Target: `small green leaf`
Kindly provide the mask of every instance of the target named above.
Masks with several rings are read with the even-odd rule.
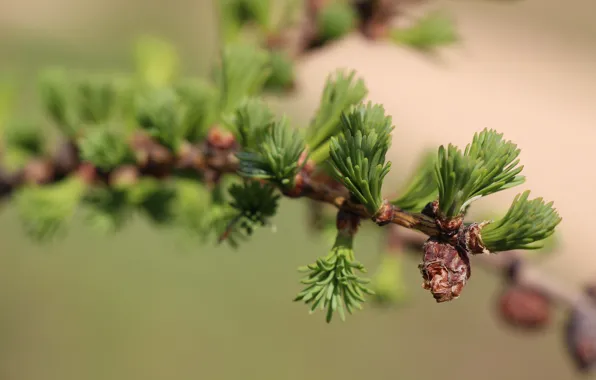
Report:
[[[3,131],[2,138],[3,145],[5,149],[17,149],[26,153],[32,156],[37,156],[41,155],[45,152],[46,144],[46,136],[37,123],[27,120],[13,120],[7,123]]]
[[[176,219],[175,211],[176,209],[176,199],[177,195],[175,187],[170,183],[164,182],[151,178],[144,178],[128,191],[134,191],[133,198],[136,204],[137,208],[157,226],[167,226],[172,224]]]
[[[232,198],[230,205],[236,212],[230,214],[230,218],[225,229],[220,237],[220,241],[225,240],[232,234],[237,238],[238,235],[251,236],[255,230],[268,224],[270,218],[276,214],[280,195],[275,193],[275,187],[255,181],[244,181],[243,184],[234,184],[230,187],[229,192]]]
[[[541,198],[537,198],[532,200],[528,200],[530,191],[526,191],[517,195],[507,213],[504,217],[497,221],[484,226],[481,230],[481,239],[486,248],[492,252],[508,251],[519,249],[539,249],[543,247],[542,241],[553,234],[556,226],[560,223],[562,219],[553,207],[553,202],[547,203]]]
[[[299,131],[289,127],[287,118],[284,117],[270,125],[270,131],[264,135],[262,140],[255,151],[247,151],[236,153],[240,161],[239,175],[249,178],[266,179],[271,181],[283,188],[292,188],[294,185],[294,180],[302,165],[298,163],[301,156],[305,149],[304,141]]]
[[[105,187],[94,187],[86,195],[83,202],[84,217],[87,223],[95,230],[106,235],[119,231],[132,217],[132,211],[127,194],[126,190],[113,189]]]
[[[39,83],[39,91],[42,104],[46,112],[63,134],[67,136],[74,136],[77,130],[77,123],[75,111],[74,88],[65,71],[57,69],[47,69],[40,74]]]
[[[359,104],[366,96],[368,92],[362,79],[356,79],[354,70],[348,73],[338,70],[327,78],[320,102],[320,106],[310,124],[307,131],[306,141],[312,154],[312,159],[317,163],[321,163],[329,157],[329,149],[328,142],[331,137],[340,133],[341,129],[340,119],[342,114],[350,109],[351,106]]]
[[[84,195],[86,188],[85,184],[79,177],[70,177],[58,183],[41,187],[27,187],[22,189],[15,194],[15,203],[20,217],[26,232],[34,241],[39,242],[46,241],[63,233],[68,222],[73,216]]]
[[[76,107],[77,121],[86,124],[93,124],[104,123],[110,120],[116,112],[119,95],[119,88],[118,83],[111,77],[90,75],[86,75],[75,78],[74,85],[74,98],[76,101]]]
[[[264,101],[258,98],[249,98],[244,101],[235,111],[233,118],[229,118],[228,122],[236,133],[237,140],[244,151],[257,151],[260,143],[263,141],[264,137],[274,122],[274,117],[273,113]]]
[[[221,61],[221,66],[216,73],[216,82],[220,90],[220,113],[225,114],[232,111],[246,98],[253,96],[261,92],[266,81],[270,75],[270,64],[268,52],[258,47],[251,44],[238,44],[227,45],[223,51]]]
[[[385,161],[385,156],[390,146],[391,140],[390,135],[393,129],[391,116],[386,116],[384,109],[381,105],[372,105],[370,102],[367,106],[361,105],[352,108],[349,112],[342,115],[342,134],[331,138],[330,151],[331,162],[335,176],[367,209],[373,215],[378,211],[383,201],[381,194],[383,180],[390,170],[390,163]]]
[[[82,159],[107,172],[125,164],[130,164],[134,163],[134,154],[126,140],[126,136],[122,133],[122,129],[110,125],[104,126],[102,125],[88,130],[82,138],[77,141],[80,153]]]
[[[217,103],[219,95],[216,88],[211,84],[202,80],[196,80],[190,81],[188,80],[175,87],[183,110],[182,115],[182,122],[183,137],[188,141],[192,143],[199,142],[204,139],[209,128],[214,125],[218,117],[217,112]]]
[[[443,218],[452,218],[464,213],[471,202],[480,198],[518,185],[524,182],[526,178],[518,174],[522,171],[523,166],[518,166],[519,162],[517,158],[520,152],[516,145],[509,141],[503,140],[503,135],[493,130],[485,130],[474,135],[472,143],[467,145],[463,153],[456,147],[450,144],[447,149],[440,146],[435,173],[439,191],[439,210]]]
[[[421,50],[429,50],[439,46],[455,43],[459,38],[455,29],[455,26],[452,20],[441,12],[435,11],[427,14],[420,19],[411,27],[403,29],[393,29],[391,33],[391,39],[398,44],[403,44]]]
[[[177,151],[184,140],[186,130],[183,121],[183,108],[180,99],[172,88],[164,88],[147,91],[138,97],[136,107],[136,118],[139,126],[147,132],[151,136],[157,139],[159,142],[173,151]]]
[[[339,314],[341,319],[345,320],[344,306],[350,315],[354,308],[360,309],[360,302],[364,302],[364,294],[375,294],[363,284],[367,281],[358,277],[353,269],[361,271],[365,268],[359,265],[354,265],[355,261],[353,247],[353,236],[347,236],[339,230],[333,247],[328,255],[320,258],[314,263],[300,269],[299,271],[309,273],[300,282],[306,286],[293,301],[301,301],[310,306],[311,313],[318,307],[322,310],[326,310],[326,321],[330,323],[335,312]]]

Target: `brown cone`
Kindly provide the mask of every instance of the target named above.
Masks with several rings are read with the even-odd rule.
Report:
[[[507,286],[498,299],[498,311],[501,319],[511,326],[527,329],[540,329],[548,325],[550,318],[551,304],[549,299],[542,293],[535,289],[520,285]]]
[[[592,307],[587,307],[577,308],[571,311],[566,322],[565,337],[567,348],[578,369],[582,371],[591,371],[596,363],[596,310]]]
[[[423,288],[430,290],[437,302],[443,302],[450,301],[459,297],[467,281],[471,274],[471,270],[469,260],[465,252],[459,252],[454,246],[447,243],[443,243],[431,238],[424,244],[423,248],[424,254],[423,263],[418,266],[424,279]]]

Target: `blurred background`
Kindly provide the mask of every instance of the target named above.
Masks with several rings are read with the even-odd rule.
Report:
[[[500,280],[477,269],[460,300],[438,305],[422,287],[416,259],[406,261],[404,273],[409,299],[401,307],[383,308],[370,304],[343,323],[326,324],[320,314],[309,316],[304,305],[290,302],[300,288],[296,268],[327,252],[329,243],[308,234],[304,203],[286,200],[275,220],[277,232],[262,230],[238,252],[225,247],[197,246],[139,221],[107,240],[81,228],[73,228],[65,240],[37,247],[26,238],[9,204],[0,216],[0,380],[137,379],[390,379],[419,380],[434,379],[578,379],[562,345],[561,314],[546,333],[534,334],[512,330],[501,324],[494,311]],[[511,1],[454,0],[429,2],[419,9],[444,9],[455,19],[462,41],[430,56],[402,47],[350,37],[325,50],[305,57],[298,67],[298,92],[274,101],[298,125],[306,125],[319,100],[326,76],[337,67],[353,68],[365,78],[372,100],[384,104],[397,126],[390,158],[395,166],[387,188],[399,185],[424,149],[451,142],[463,146],[482,128],[495,128],[521,147],[527,180],[523,187],[554,202],[563,218],[560,250],[541,265],[570,286],[578,286],[596,276],[596,259],[591,247],[591,219],[596,210],[593,198],[596,130],[596,24],[593,20],[596,4],[591,0],[533,0]],[[39,112],[35,90],[38,69],[51,66],[108,71],[132,70],[131,47],[138,36],[149,34],[169,39],[180,52],[185,73],[205,74],[218,53],[212,4],[205,0],[138,1],[92,0],[3,0],[0,4],[0,71],[19,79],[21,113]],[[356,252],[367,267],[376,267],[381,235],[371,227],[358,236]],[[472,216],[504,211],[519,188],[479,201]]]

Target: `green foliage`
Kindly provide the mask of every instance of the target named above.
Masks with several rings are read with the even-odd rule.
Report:
[[[256,37],[257,40],[263,40],[271,36],[276,36],[281,34],[286,31],[288,27],[294,23],[299,15],[303,4],[300,0],[283,0],[279,1],[263,0],[218,0],[218,7],[220,32],[222,40],[226,43],[236,43],[245,40],[246,36]]]
[[[434,174],[436,163],[436,156],[433,152],[425,155],[418,166],[414,171],[412,177],[407,181],[407,185],[401,193],[400,197],[390,202],[394,205],[405,211],[415,212],[419,212],[430,202],[437,198],[437,183]]]
[[[339,39],[347,34],[357,26],[357,15],[353,5],[348,2],[340,0],[327,1],[317,14],[317,18],[316,20],[319,36],[322,40],[326,41]]]
[[[135,45],[135,56],[136,68],[139,82],[144,86],[155,87],[163,87],[172,83],[176,76],[179,68],[179,56],[172,44],[159,38],[150,36],[146,36],[139,39]]]
[[[374,297],[375,301],[381,304],[393,305],[402,303],[407,299],[406,291],[406,287],[403,281],[403,259],[404,253],[389,252],[382,255],[381,261],[371,283],[371,287],[375,294]]]
[[[492,252],[506,251],[518,249],[539,249],[543,247],[541,241],[551,236],[554,232],[555,227],[560,223],[561,219],[556,210],[552,207],[553,202],[547,203],[541,198],[537,198],[532,200],[528,200],[530,191],[526,191],[516,196],[506,215],[501,219],[496,222],[484,226],[481,231],[481,237],[482,241],[488,250]]]
[[[46,136],[36,123],[28,120],[13,120],[7,124],[3,131],[2,141],[5,148],[14,148],[25,151],[32,155],[39,155],[43,154],[46,146]]]
[[[295,76],[294,63],[287,53],[280,51],[272,51],[270,54],[270,63],[271,73],[265,84],[265,89],[270,90],[281,91],[286,90],[294,84]]]
[[[176,178],[172,184],[176,195],[172,204],[172,214],[174,217],[173,225],[182,228],[191,235],[198,236],[203,239],[206,238],[210,228],[207,224],[208,220],[206,216],[211,206],[211,199],[209,191],[204,184],[195,179]]]
[[[265,83],[269,77],[271,72],[269,56],[268,52],[258,47],[248,44],[230,44],[224,48],[222,55],[220,68],[216,72],[216,82],[220,91],[220,110],[223,114],[233,111],[245,98],[253,96],[261,92]]]
[[[321,163],[329,157],[329,150],[328,143],[331,137],[341,132],[341,125],[339,121],[342,113],[347,111],[352,106],[360,103],[366,96],[368,92],[362,79],[355,79],[356,74],[353,70],[346,74],[342,69],[327,77],[327,78],[318,109],[308,128],[306,140],[310,150],[312,152],[311,159],[317,163]]]
[[[83,200],[82,205],[84,219],[89,226],[94,230],[107,235],[119,231],[131,218],[133,214],[133,210],[129,202],[128,193],[125,189],[102,187],[93,187],[88,191]]]
[[[84,182],[79,177],[71,177],[58,183],[41,187],[26,187],[22,189],[15,194],[15,204],[25,230],[28,235],[34,240],[38,242],[47,241],[59,234],[64,233],[66,225],[74,215],[76,210],[84,195],[86,187]]]
[[[123,134],[121,129],[111,126],[104,126],[102,125],[88,130],[82,138],[77,141],[82,160],[92,163],[95,166],[107,172],[122,165],[134,163],[134,154],[127,143],[126,138]]]
[[[193,143],[203,140],[209,128],[215,123],[218,118],[217,111],[217,104],[219,95],[215,86],[203,80],[186,80],[175,88],[183,110],[182,119],[182,129],[184,132],[184,138],[188,141]]]
[[[284,117],[279,120],[271,124],[269,132],[263,136],[263,139],[259,142],[255,151],[248,151],[236,153],[240,163],[239,174],[245,177],[260,179],[266,179],[283,188],[289,189],[294,186],[294,180],[296,175],[304,164],[299,162],[301,156],[305,149],[305,143],[299,131],[289,127],[287,118]]]
[[[233,229],[237,236],[238,232],[248,237],[252,235],[255,229],[267,225],[270,218],[276,214],[280,195],[275,193],[276,189],[272,186],[267,184],[263,184],[257,181],[249,181],[245,180],[242,184],[233,184],[228,191],[232,198],[230,205],[235,211],[235,215],[230,221],[222,238],[228,237]]]
[[[39,83],[41,99],[46,112],[52,119],[61,132],[67,136],[74,137],[83,126],[107,122],[119,113],[119,105],[124,89],[118,77],[103,75],[92,75],[70,74],[62,70],[52,69],[45,71],[41,74]]]
[[[142,93],[137,100],[136,109],[136,118],[139,126],[163,145],[175,152],[177,152],[186,135],[185,127],[183,121],[183,109],[179,98],[174,90],[168,87],[147,91]]]
[[[39,92],[43,106],[46,112],[62,133],[68,136],[73,136],[76,132],[76,122],[73,103],[73,88],[66,74],[63,70],[55,69],[49,69],[42,72],[39,79]]]
[[[391,33],[391,39],[396,43],[410,46],[422,50],[429,50],[438,46],[455,43],[459,38],[455,29],[455,25],[451,19],[442,13],[435,11],[427,14],[420,19],[411,27],[404,29],[394,29]]]
[[[236,134],[237,141],[245,151],[256,151],[259,145],[266,133],[274,123],[274,114],[263,100],[258,98],[249,98],[242,102],[242,104],[235,110],[234,117],[229,119],[229,124],[231,124]]]
[[[333,170],[336,177],[367,209],[371,214],[375,214],[379,209],[383,201],[381,194],[383,180],[390,170],[390,163],[385,161],[385,156],[391,144],[392,120],[390,116],[386,116],[384,108],[380,105],[369,104],[356,106],[347,113],[342,114],[341,120],[342,126],[342,134],[331,138],[330,153]]]
[[[220,9],[221,15],[220,19],[225,23],[227,34],[224,34],[231,39],[236,36],[242,26],[249,23],[254,23],[266,29],[270,23],[271,11],[271,0],[220,0]]]
[[[46,135],[42,132],[37,123],[27,120],[16,120],[7,121],[2,134],[2,162],[5,168],[11,170],[23,168],[32,158],[38,157],[45,153],[46,145]]]
[[[328,256],[319,258],[316,262],[304,267],[299,268],[299,271],[309,275],[300,281],[306,286],[297,296],[294,301],[301,301],[311,306],[311,313],[317,309],[326,310],[326,321],[330,323],[336,311],[342,320],[345,320],[345,309],[351,314],[355,309],[362,310],[361,303],[365,302],[364,294],[373,295],[375,293],[366,286],[369,280],[357,276],[355,271],[366,272],[364,266],[355,259],[353,248],[353,236],[347,236],[339,230],[335,242]]]
[[[116,82],[110,76],[92,76],[86,75],[77,77],[74,84],[75,86],[74,98],[70,101],[76,101],[77,122],[85,124],[94,124],[106,122],[112,117],[116,109],[118,98],[118,87]]]
[[[177,195],[175,186],[170,182],[163,182],[153,178],[142,178],[132,187],[128,189],[130,201],[141,214],[146,217],[157,226],[167,226],[172,224],[176,220],[175,207]]]
[[[112,233],[121,229],[132,217],[137,212],[149,217],[157,226],[179,228],[194,237],[205,238],[210,230],[207,217],[210,205],[210,195],[204,184],[194,179],[176,178],[171,181],[161,182],[147,177],[137,183],[118,187],[95,187],[89,190],[84,199],[83,208],[86,220],[93,229],[103,233]]]
[[[480,198],[518,185],[525,181],[525,177],[518,175],[522,170],[524,166],[518,167],[517,157],[520,151],[515,144],[503,140],[503,135],[491,130],[484,130],[474,136],[472,143],[467,145],[463,153],[456,147],[450,144],[446,150],[442,145],[439,149],[438,160],[435,172],[439,190],[439,208],[443,217],[450,218],[464,213],[466,208],[471,202]]]

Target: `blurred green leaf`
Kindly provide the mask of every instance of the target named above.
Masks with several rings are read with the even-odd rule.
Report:
[[[455,43],[459,38],[454,23],[451,19],[441,12],[433,11],[420,18],[415,24],[408,28],[402,29],[393,29],[391,33],[391,39],[398,44],[403,44],[421,50],[429,50],[439,46]]]

